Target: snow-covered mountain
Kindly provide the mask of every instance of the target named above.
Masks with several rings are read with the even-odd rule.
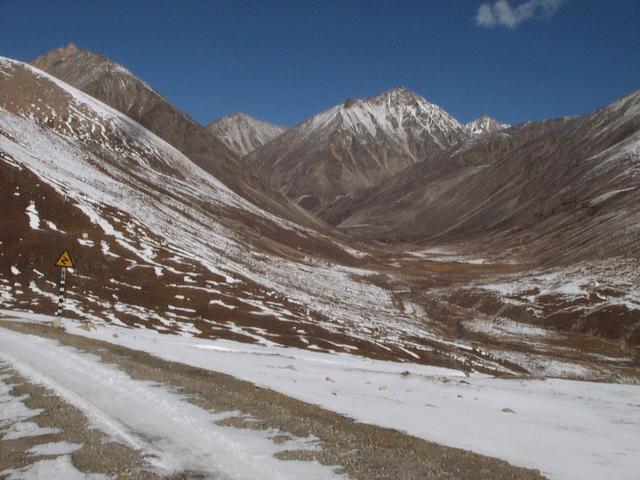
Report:
[[[640,258],[640,91],[591,114],[580,117],[528,123],[491,135],[476,137],[445,153],[442,161],[422,162],[379,184],[335,200],[322,214],[326,220],[353,235],[395,243],[404,242],[454,246],[459,251],[473,252],[484,251],[488,255],[546,266],[547,272],[525,281],[478,282],[479,288],[469,287],[454,295],[459,305],[521,319],[528,318],[530,322],[607,338],[618,338],[632,346],[640,343],[640,276],[631,273]],[[558,276],[568,279],[560,292],[548,289]]]
[[[135,476],[286,479],[387,478],[539,478],[636,479],[637,441],[640,364],[640,91],[584,117],[524,123],[492,134],[475,135],[437,107],[403,88],[336,107],[282,134],[248,156],[259,166],[258,152],[278,155],[269,170],[312,193],[300,203],[323,205],[322,215],[341,228],[333,229],[243,171],[250,169],[203,127],[196,124],[129,71],[101,57],[69,47],[36,61],[82,87],[91,95],[31,65],[0,57],[0,398],[2,474],[14,478],[111,478],[130,471]],[[67,272],[62,315],[55,317],[61,275],[54,261],[67,249],[75,265]],[[324,205],[322,199],[371,183]]]
[[[446,161],[416,164],[397,176],[367,190],[339,199],[324,212],[324,219],[361,235],[391,239],[397,236],[414,241],[426,238],[482,242],[484,249],[493,244],[499,249],[513,248],[528,256],[536,256],[552,263],[567,260],[638,256],[637,244],[640,240],[640,189],[638,183],[640,170],[640,91],[590,114],[580,117],[527,123],[509,128],[499,134],[476,137],[445,153]]]
[[[412,246],[399,248],[358,241],[326,227],[310,228],[271,213],[239,195],[171,145],[130,118],[36,68],[3,58],[0,62],[0,174],[5,181],[0,193],[3,215],[0,221],[0,295],[3,307],[51,314],[57,305],[57,270],[53,263],[63,250],[70,249],[78,272],[67,279],[67,306],[72,316],[160,331],[320,350],[349,352],[368,357],[423,362],[435,365],[505,374],[533,372],[542,376],[558,370],[556,362],[559,350],[564,362],[579,362],[581,377],[600,378],[615,371],[628,376],[621,363],[602,361],[602,354],[627,357],[620,344],[601,341],[601,336],[636,345],[640,340],[637,317],[640,301],[628,287],[640,281],[636,271],[623,262],[637,244],[637,164],[638,100],[633,96],[585,119],[519,127],[534,130],[523,137],[505,136],[506,147],[492,149],[505,155],[492,170],[475,157],[483,138],[459,145],[454,152],[416,165],[438,169],[431,178],[416,170],[405,194],[381,197],[394,212],[400,235],[425,233],[425,225],[438,232],[455,232],[454,239],[474,241],[478,253],[514,239],[525,245],[549,241],[548,230],[554,227],[565,249],[573,248],[580,253],[614,244],[621,259],[614,277],[607,262],[596,276],[577,270],[554,271],[554,276],[528,271],[532,265],[487,265],[480,259]],[[535,351],[519,357],[518,343],[501,344],[502,331],[487,330],[485,318],[474,307],[487,301],[487,315],[498,315],[516,331],[528,331],[521,321],[597,335],[599,340],[575,351],[572,337],[540,336]],[[498,303],[491,289],[505,282],[523,287],[521,296],[509,295],[508,302],[537,302],[532,308],[491,310]],[[484,332],[481,351],[467,341],[467,330]],[[583,186],[576,209],[571,191],[552,182]],[[484,282],[486,288],[478,293],[469,282]],[[532,211],[527,201],[537,201],[542,209]],[[571,228],[576,214],[581,218],[580,229]],[[599,314],[613,311],[615,323]],[[568,143],[574,135],[590,142]],[[502,141],[501,135],[485,137],[490,142]],[[508,148],[524,149],[516,158]],[[483,242],[488,232],[495,234],[491,242]],[[461,166],[469,168],[463,176],[456,173]],[[367,128],[360,122],[348,128]],[[567,171],[577,176],[572,184]],[[504,272],[517,272],[506,280]],[[415,213],[404,208],[415,204]]]
[[[286,130],[286,128],[263,121],[242,113],[235,113],[221,118],[209,124],[206,128],[238,155],[242,157],[269,142]]]
[[[465,127],[470,130],[472,134],[477,135],[481,135],[496,132],[510,127],[510,124],[501,123],[491,117],[487,116],[482,116],[466,124]]]
[[[271,142],[245,157],[244,161],[274,186],[307,208],[317,210],[325,203],[363,187],[373,185],[399,172],[408,166],[444,151],[461,142],[469,136],[468,130],[444,110],[405,88],[394,88],[375,97],[347,101],[313,117],[299,125],[288,130]]]

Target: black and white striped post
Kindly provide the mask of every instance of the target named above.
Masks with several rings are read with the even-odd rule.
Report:
[[[66,275],[67,267],[63,267],[61,270],[61,274],[59,288],[59,292],[58,303],[57,307],[56,316],[60,316],[62,312],[64,304],[65,283],[66,279]]]
[[[66,273],[68,268],[73,268],[74,264],[68,251],[66,249],[63,254],[59,258],[56,263],[56,266],[61,268],[61,274],[59,288],[59,292],[58,303],[57,307],[56,316],[60,316],[63,310],[64,304],[64,299],[66,279]]]

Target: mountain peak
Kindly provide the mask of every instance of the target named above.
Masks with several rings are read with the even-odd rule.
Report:
[[[342,106],[344,109],[348,109],[358,104],[360,100],[349,98],[347,99],[346,99]]]
[[[272,124],[259,119],[251,115],[247,114],[243,112],[235,112],[231,114],[220,118],[210,123],[210,125],[223,121],[239,121],[246,122],[252,124],[259,124],[272,125]]]
[[[102,62],[106,62],[109,60],[102,55],[91,51],[78,48],[74,43],[70,43],[65,46],[50,51],[40,56],[33,60],[32,64],[38,68],[44,69],[41,67],[51,65],[81,54],[81,55],[94,58]]]
[[[236,112],[232,114],[216,120],[208,125],[207,129],[230,149],[240,156],[244,156],[272,140],[283,132],[285,128],[263,121],[242,112]]]
[[[403,86],[397,86],[383,91],[378,96],[366,99],[379,102],[406,103],[414,103],[419,100],[425,100],[416,93]]]
[[[30,63],[35,67],[45,71],[82,90],[89,85],[93,85],[99,90],[109,87],[117,90],[136,83],[155,95],[162,96],[150,86],[125,67],[101,54],[93,51],[79,48],[72,42],[63,47],[55,49],[37,57]],[[87,92],[95,97],[96,92],[92,91]],[[121,110],[119,106],[110,105],[117,109]]]
[[[493,118],[487,115],[484,115],[466,124],[465,127],[470,130],[471,133],[475,135],[482,135],[496,132],[503,129],[510,127],[510,125],[499,122]]]
[[[383,91],[381,95],[394,96],[415,96],[416,94],[412,91],[405,87],[401,85],[394,87],[387,90]]]
[[[255,119],[255,118],[249,115],[242,112],[234,112],[226,117],[222,117],[220,120],[223,118],[242,119],[246,120]]]
[[[394,131],[393,137],[404,137],[405,129],[416,127],[429,131],[433,129],[447,131],[465,129],[462,125],[450,115],[439,107],[429,102],[421,96],[403,86],[399,86],[384,91],[376,96],[359,99],[347,99],[343,104],[315,117],[309,122],[316,125],[331,122],[334,117],[338,117],[342,126],[360,132],[364,127],[372,136],[376,135],[374,130]]]
[[[79,50],[77,46],[73,43],[71,42],[64,47],[63,47],[53,50],[59,52],[64,55],[70,55],[78,52]]]
[[[419,95],[403,86],[398,86],[383,91],[379,94],[375,96],[367,97],[360,99],[347,98],[341,106],[344,109],[349,109],[355,106],[366,103],[371,104],[394,104],[392,105],[415,103],[421,99],[424,101]]]

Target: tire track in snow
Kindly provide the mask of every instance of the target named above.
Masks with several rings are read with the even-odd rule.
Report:
[[[18,333],[0,328],[0,357],[26,378],[51,390],[84,413],[91,425],[117,440],[143,452],[153,469],[168,473],[184,471],[200,473],[218,479],[258,478],[263,479],[323,479],[338,478],[333,469],[314,462],[282,461],[272,456],[282,449],[268,439],[274,432],[258,432],[218,426],[214,422],[238,414],[234,412],[213,414],[191,404],[183,397],[151,382],[133,379],[113,365],[101,363],[98,357],[41,337]]]

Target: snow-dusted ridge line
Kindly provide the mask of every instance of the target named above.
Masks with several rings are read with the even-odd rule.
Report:
[[[323,215],[323,208],[341,196],[378,183],[419,162],[437,157],[440,153],[470,137],[470,132],[446,111],[422,97],[403,88],[394,88],[376,96],[355,100],[349,99],[294,126],[262,147],[244,157],[243,161],[284,193],[304,206]]]
[[[498,121],[488,116],[482,116],[464,125],[473,135],[481,135],[494,132],[508,128],[511,126],[510,124],[498,122]]]
[[[407,133],[404,129],[404,117],[407,116],[426,132],[457,130],[463,131],[465,127],[453,117],[440,107],[427,101],[424,97],[414,94],[403,88],[387,90],[376,97],[369,97],[338,105],[303,122],[300,126],[305,132],[307,136],[312,134],[315,130],[329,126],[332,122],[341,122],[341,128],[357,131],[363,127],[371,136],[375,137],[379,129],[388,133],[390,138],[395,138],[400,145],[407,140]],[[413,105],[407,105],[401,100],[402,96],[411,98]],[[406,151],[407,155],[413,156],[412,152]],[[435,142],[439,143],[438,139],[434,137]]]
[[[181,152],[161,138],[134,120],[120,112],[51,75],[29,64],[14,60],[0,55],[0,65],[5,64],[14,67],[27,68],[36,75],[44,78],[52,82],[72,96],[79,106],[84,107],[89,106],[93,114],[108,123],[113,129],[117,129],[109,122],[117,121],[122,131],[135,133],[132,137],[140,136],[152,145],[156,145],[159,150],[165,152],[171,162],[176,162],[180,167],[201,178],[208,180],[229,204],[252,212],[282,226],[291,230],[307,231],[306,228],[274,215],[251,203],[239,196],[220,181],[214,176],[206,172],[190,160]],[[94,121],[77,108],[74,113],[90,122]],[[139,145],[144,148],[143,142],[137,141]]]

